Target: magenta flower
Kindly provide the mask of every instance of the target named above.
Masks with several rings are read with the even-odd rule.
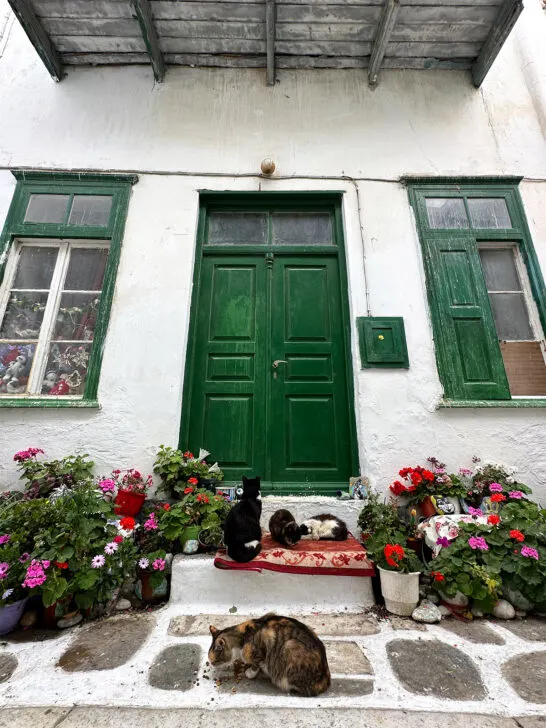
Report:
[[[9,534],[5,534],[1,536],[0,537],[0,545],[2,545],[10,541],[10,536]]]
[[[43,565],[47,563],[49,566],[49,562],[41,562],[33,559],[29,567],[28,565],[25,579],[22,585],[23,587],[32,588],[39,586],[47,579]]]
[[[489,491],[492,492],[501,492],[503,491],[503,487],[501,484],[497,483],[491,483],[489,486]]]
[[[468,511],[470,515],[475,516],[483,516],[483,512],[482,510],[478,508],[468,507]]]
[[[539,554],[537,550],[533,548],[527,546],[523,546],[521,550],[521,555],[525,557],[532,558],[533,558],[538,561],[539,559]]]
[[[144,557],[143,557],[139,560],[138,565],[141,569],[147,569],[149,565],[149,561],[148,558]]]
[[[154,512],[152,512],[145,523],[144,524],[144,529],[147,531],[157,530],[159,526],[156,520],[156,516]]]
[[[436,544],[442,547],[449,547],[451,542],[450,541],[447,537],[439,537],[436,542]]]
[[[113,541],[105,545],[104,551],[107,555],[111,555],[115,553],[116,552],[118,548],[118,544]]]
[[[480,549],[478,550],[485,551],[489,550],[488,544],[483,537],[471,537],[468,539],[468,543],[473,550]]]
[[[92,559],[91,564],[92,568],[98,568],[102,567],[105,563],[105,557],[101,554],[97,555]]]
[[[8,574],[9,569],[11,565],[7,562],[0,562],[0,579],[4,579]]]
[[[35,456],[39,453],[44,453],[43,449],[34,448],[30,448],[25,451],[20,451],[15,454],[13,459],[17,462],[23,462]]]
[[[50,564],[50,561],[48,560],[43,560],[41,563],[43,568],[45,569],[49,568]]]
[[[18,559],[20,563],[25,563],[29,560],[30,556],[30,554],[26,552],[25,552]]]
[[[524,496],[523,492],[519,491],[512,491],[508,493],[509,497],[515,499],[520,499],[524,497]]]
[[[153,562],[152,566],[154,570],[164,571],[165,567],[165,560],[160,558],[158,558]]]
[[[98,486],[103,493],[113,492],[116,487],[115,481],[111,479],[104,479],[99,482]]]

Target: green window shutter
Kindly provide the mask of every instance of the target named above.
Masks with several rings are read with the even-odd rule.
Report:
[[[424,238],[423,243],[438,363],[447,398],[466,399],[502,400],[510,398],[510,393],[475,241],[472,236],[458,234],[452,237]]]

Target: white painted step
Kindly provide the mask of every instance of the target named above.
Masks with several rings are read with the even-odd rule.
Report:
[[[298,523],[322,513],[329,513],[345,521],[350,532],[357,538],[360,532],[357,523],[358,516],[365,502],[359,500],[340,500],[334,497],[320,496],[267,496],[262,498],[262,513],[261,524],[263,529],[267,531],[270,517],[277,509],[286,509],[290,511]]]
[[[327,576],[288,574],[264,570],[260,572],[235,571],[216,569],[213,564],[213,556],[196,554],[191,556],[179,555],[173,559],[170,605],[179,605],[183,614],[196,615],[205,613],[224,614],[234,607],[242,614],[262,613],[267,610],[290,615],[317,612],[331,613],[343,611],[360,613],[364,608],[375,604],[370,577],[338,576]]]

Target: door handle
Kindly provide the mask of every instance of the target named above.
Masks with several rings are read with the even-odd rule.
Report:
[[[279,364],[286,364],[289,362],[285,360],[276,360],[272,362],[272,367],[276,369],[277,367],[278,369]]]

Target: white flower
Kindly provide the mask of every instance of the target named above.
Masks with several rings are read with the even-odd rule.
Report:
[[[2,600],[5,600],[9,598],[14,591],[14,589],[7,589],[2,595]]]
[[[148,568],[149,564],[149,560],[145,557],[143,557],[139,560],[138,565],[141,569],[145,569]]]
[[[106,554],[111,555],[116,552],[118,548],[118,544],[114,541],[109,543],[105,545],[104,551]]]
[[[207,451],[201,448],[200,447],[198,459],[201,461],[205,459],[210,453]]]

